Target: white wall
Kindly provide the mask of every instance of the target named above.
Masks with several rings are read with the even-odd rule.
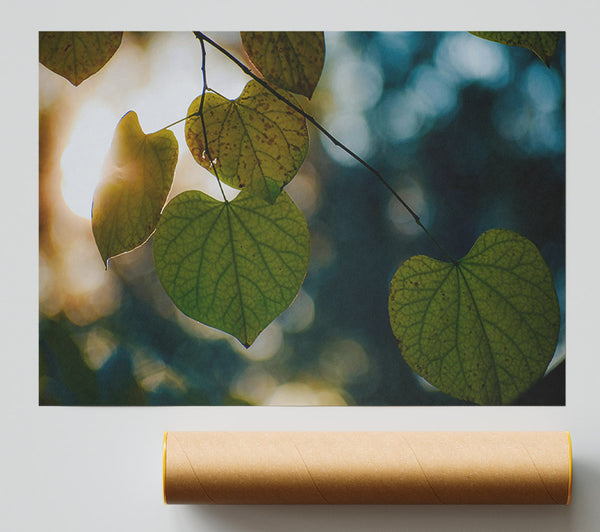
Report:
[[[598,124],[597,11],[586,0],[530,2],[504,0],[486,7],[478,0],[402,2],[301,0],[297,13],[289,2],[267,3],[276,13],[265,17],[257,2],[170,2],[126,2],[111,0],[90,4],[59,1],[37,5],[30,1],[14,2],[5,12],[0,33],[2,60],[2,191],[0,198],[1,287],[0,324],[2,335],[0,389],[2,419],[0,493],[0,529],[10,531],[211,531],[400,531],[594,531],[600,529],[600,432],[598,386],[600,359],[594,334],[598,327],[598,225]],[[358,408],[192,408],[71,408],[37,407],[37,31],[41,29],[125,29],[554,29],[567,31],[567,359],[567,407]],[[572,503],[569,507],[453,506],[213,507],[164,506],[162,500],[162,435],[164,430],[571,430],[573,443],[574,479]]]

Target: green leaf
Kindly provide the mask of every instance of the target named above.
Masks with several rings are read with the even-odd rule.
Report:
[[[469,32],[474,35],[487,40],[507,45],[526,48],[532,51],[548,66],[552,60],[561,34],[561,32],[515,31],[517,32]]]
[[[310,238],[305,218],[286,193],[281,193],[274,205],[267,203],[243,190],[232,202],[220,202],[199,191],[186,191],[169,202],[158,225],[153,243],[156,272],[167,293],[181,311],[196,320],[234,335],[246,347],[250,346],[261,331],[276,317],[289,306],[297,294],[307,272],[310,249]]]
[[[123,32],[39,32],[39,61],[49,69],[65,78],[76,86],[101,69],[110,59],[120,46]]]
[[[142,131],[136,112],[130,111],[120,121],[116,128],[109,155],[106,161],[102,179],[94,194],[92,214],[92,225],[94,237],[103,260],[107,265],[109,258],[131,250],[145,242],[154,230],[171,187],[178,156],[178,144],[172,131],[163,130],[147,135]]]
[[[273,203],[282,189],[295,175],[303,162],[308,150],[308,133],[305,119],[299,115],[255,81],[250,81],[236,100],[229,100],[214,93],[206,93],[203,114],[207,131],[208,149],[220,180],[235,188],[248,188],[251,193]],[[188,146],[196,162],[215,173],[206,152],[201,117],[196,116],[186,119],[185,133]],[[199,112],[201,96],[193,100],[187,115]]]
[[[250,60],[262,74],[267,81],[280,88],[306,96],[310,99],[320,78],[325,58],[325,44],[323,32],[241,32],[242,44]]]
[[[392,281],[389,302],[390,321],[404,358],[414,371],[444,392],[457,398],[482,404],[506,404],[512,402],[542,377],[555,351],[560,325],[560,308],[549,269],[535,246],[522,236],[507,230],[490,230],[480,236],[468,254],[455,264],[438,261],[425,256],[412,257],[399,268]]]

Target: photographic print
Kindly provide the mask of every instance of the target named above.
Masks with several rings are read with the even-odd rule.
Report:
[[[565,405],[565,34],[558,32],[39,32],[39,405],[394,405]]]

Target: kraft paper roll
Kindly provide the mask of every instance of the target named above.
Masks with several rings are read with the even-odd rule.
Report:
[[[568,504],[570,500],[572,471],[571,444],[568,432],[167,432],[164,437],[163,480],[165,503],[194,504]]]

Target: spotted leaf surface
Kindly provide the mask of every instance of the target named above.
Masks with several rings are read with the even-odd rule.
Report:
[[[262,74],[267,81],[280,88],[311,98],[322,73],[325,57],[325,44],[323,32],[241,32],[242,43],[251,61]]]
[[[122,32],[39,32],[39,60],[44,66],[67,79],[76,86],[100,70],[111,58],[120,46],[122,38]]]
[[[414,371],[442,391],[460,399],[486,405],[511,403],[542,377],[555,351],[560,325],[560,313],[558,301],[549,269],[534,244],[516,233],[506,230],[490,230],[480,236],[468,254],[455,264],[438,261],[425,256],[416,256],[405,262],[397,271],[392,281],[389,302],[390,322],[404,358]]]
[[[250,81],[236,100],[230,100],[214,93],[206,93],[203,110],[208,142],[208,150],[206,150],[201,117],[194,116],[186,120],[185,133],[187,144],[196,161],[201,165],[217,174],[220,180],[236,189],[246,188],[253,194],[273,204],[283,187],[295,176],[307,153],[309,144],[306,120],[255,81]],[[198,113],[202,97],[197,97],[191,104],[187,115]]]

